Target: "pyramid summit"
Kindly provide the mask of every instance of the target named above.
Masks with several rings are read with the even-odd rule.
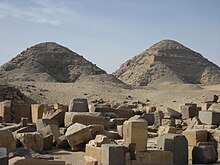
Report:
[[[207,85],[216,84],[220,83],[220,68],[216,65],[205,58],[200,54],[194,51],[175,41],[171,40],[162,40],[131,59],[122,64],[119,69],[114,72],[114,75],[123,81],[129,84],[136,85],[142,85],[159,84],[164,82],[185,83],[198,84]]]
[[[106,72],[84,58],[76,53],[67,48],[60,45],[54,42],[44,42],[46,43],[41,43],[33,46],[22,52],[10,61],[6,63],[0,67],[0,75],[1,79],[7,78],[7,80],[12,81],[35,81],[56,82],[73,82],[77,80],[81,75],[91,75],[106,74]]]

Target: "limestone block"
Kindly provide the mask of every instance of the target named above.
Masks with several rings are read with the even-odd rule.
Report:
[[[59,138],[57,137],[61,136],[59,130],[59,125],[57,121],[56,120],[48,119],[38,119],[36,123],[37,131],[41,133],[43,136],[44,137],[51,134],[52,136],[53,134],[53,142],[54,142]]]
[[[38,119],[42,119],[43,115],[44,112],[48,110],[49,106],[48,108],[48,105],[44,104],[32,104],[31,106],[31,110],[32,122],[35,123],[36,123]]]
[[[149,150],[145,152],[140,152],[136,154],[136,160],[130,160],[128,155],[128,157],[126,161],[126,165],[158,165],[173,165],[173,155],[171,151],[152,150]]]
[[[195,117],[197,113],[197,107],[188,105],[184,105],[180,106],[180,107],[182,115],[182,119],[186,119]]]
[[[43,113],[43,117],[41,118],[45,119],[49,119],[56,120],[59,124],[59,126],[63,126],[64,125],[64,121],[65,111],[60,109],[52,109],[50,110],[49,110]]]
[[[69,106],[69,112],[89,112],[87,99],[83,98],[73,98],[70,103]]]
[[[9,160],[9,165],[65,165],[65,161],[51,160],[40,159],[36,159],[28,157],[15,157]]]
[[[1,148],[0,146],[0,165],[8,165],[8,161],[7,148]]]
[[[87,144],[86,145],[85,153],[87,157],[88,156],[91,157],[97,160],[98,161],[98,165],[101,165],[101,147],[97,147]]]
[[[199,113],[199,117],[200,121],[204,124],[215,125],[220,125],[220,112],[213,111],[209,110],[205,111],[200,111]]]
[[[192,129],[194,130],[185,130],[183,133],[183,135],[187,138],[188,142],[188,145],[192,146],[196,146],[198,142],[206,142],[208,139],[208,134],[207,130],[198,130]]]
[[[215,146],[209,145],[202,145],[200,146],[195,146],[192,151],[192,163],[195,164],[210,164],[214,163],[218,160],[218,156],[216,151],[214,147]]]
[[[70,145],[73,151],[74,150],[75,150],[74,146],[75,147],[80,144],[83,143],[85,143],[92,139],[92,135],[88,126],[87,128],[85,125],[78,123],[74,123],[76,124],[71,125],[67,130],[65,135],[67,139],[67,140]]]
[[[147,147],[148,133],[148,125],[146,121],[143,121],[136,120],[132,121],[125,121],[123,125],[123,139],[125,140],[125,144],[129,144],[134,143],[136,144],[136,150],[137,152],[142,151],[146,151]]]
[[[85,164],[86,165],[98,165],[98,161],[97,160],[93,158],[88,156],[84,156]]]
[[[11,122],[12,120],[12,115],[11,117],[12,109],[12,102],[9,100],[7,100],[3,102],[0,102],[0,116],[4,119],[1,119],[5,122]]]
[[[95,112],[91,113],[87,112],[66,112],[65,115],[65,126],[67,127],[75,123],[80,123],[85,125],[89,125],[98,124],[102,125],[106,128],[108,128],[110,124],[110,123],[105,117],[100,114],[102,113]]]
[[[178,133],[179,128],[178,130],[176,127],[164,126],[160,126],[158,129],[158,133],[159,135],[167,133],[175,133],[173,134]]]
[[[164,116],[163,112],[158,110],[154,112],[154,127],[157,128],[163,124],[161,122]]]
[[[126,165],[125,158],[126,147],[124,146],[117,145],[113,144],[103,144],[101,147],[101,164],[104,165]]]
[[[184,135],[173,134],[167,133],[169,134],[163,134],[158,137],[157,141],[157,145],[158,149],[164,150],[167,151],[171,151],[173,154],[173,161],[175,165],[184,165],[188,164],[188,144],[187,140]]]
[[[120,137],[123,137],[123,125],[117,125],[117,131]]]
[[[23,146],[31,149],[35,151],[36,152],[37,152],[41,153],[43,150],[44,146],[43,137],[40,133],[36,132],[29,132],[27,133],[19,133],[16,135],[16,139],[17,139],[21,142]]]
[[[154,117],[154,113],[144,113],[141,117],[147,121],[149,126],[154,124],[154,119],[155,121]]]
[[[20,122],[22,117],[28,118],[30,123],[32,121],[31,116],[31,105],[19,104],[15,104],[14,106],[13,104],[13,108],[15,113],[15,122],[18,123]]]
[[[7,148],[7,151],[10,152],[14,151],[16,148],[16,141],[11,131],[7,130],[0,130],[0,147]]]

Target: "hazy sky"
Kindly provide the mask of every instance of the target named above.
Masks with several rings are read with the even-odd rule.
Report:
[[[153,44],[164,39],[173,39],[200,53],[205,57],[217,64],[220,65],[220,0],[0,0],[0,64],[5,63],[25,49],[37,43],[48,41],[53,41],[65,46],[82,55],[87,59],[103,69],[110,73],[120,66],[121,63],[143,51]]]

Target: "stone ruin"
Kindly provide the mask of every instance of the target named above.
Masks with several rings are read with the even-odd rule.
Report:
[[[201,108],[193,103],[186,103],[180,106],[179,111],[169,108],[164,112],[154,107],[143,108],[143,111],[137,111],[137,104],[111,105],[107,104],[103,101],[94,103],[88,103],[87,99],[79,98],[72,99],[69,106],[58,104],[51,105],[39,104],[26,105],[12,103],[9,99],[0,103],[0,165],[24,165],[28,164],[37,165],[41,164],[46,165],[63,165],[68,164],[64,161],[56,160],[51,156],[49,156],[45,153],[53,148],[57,148],[74,152],[85,151],[84,161],[84,165],[175,165],[198,164],[209,164],[216,163],[220,157],[220,104],[216,95],[203,102]]]

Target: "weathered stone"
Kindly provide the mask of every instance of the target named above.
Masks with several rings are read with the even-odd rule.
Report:
[[[130,154],[126,154],[126,165],[158,165],[173,165],[173,156],[172,152],[168,151],[153,150],[149,150],[145,152],[140,152],[136,154],[136,160],[131,160],[130,158]]]
[[[30,123],[32,121],[31,116],[31,105],[20,104],[16,104],[14,105],[13,106],[13,107],[15,115],[15,122],[18,123],[20,122],[22,117],[28,118]]]
[[[179,132],[177,131],[180,130],[175,127],[165,126],[160,126],[158,129],[158,133],[159,135],[167,133],[171,133],[175,134]]]
[[[180,106],[180,107],[182,115],[182,119],[186,119],[195,117],[198,112],[197,111],[197,107],[189,105],[184,105]]]
[[[101,165],[101,147],[97,147],[87,144],[86,145],[85,153],[87,157],[88,156],[91,157],[97,160],[98,161],[98,165]]]
[[[163,124],[161,122],[164,116],[163,112],[158,110],[154,112],[154,127],[157,128]]]
[[[90,128],[90,132],[91,132],[93,138],[97,137],[95,136],[98,135],[104,132],[105,130],[104,131],[104,127],[105,126],[96,124],[94,125],[89,125],[88,127]]]
[[[81,98],[75,98],[71,100],[69,107],[69,112],[89,112],[87,99]]]
[[[175,127],[175,119],[173,118],[165,118],[161,120],[161,122],[162,126],[168,126]]]
[[[199,120],[197,116],[194,116],[196,117],[192,118],[187,127],[187,129],[193,129],[196,125],[200,125],[201,123],[201,121]]]
[[[120,137],[123,137],[123,125],[118,125],[117,127],[117,131]]]
[[[80,123],[85,125],[89,125],[98,124],[102,125],[106,128],[108,128],[110,124],[110,123],[106,118],[101,115],[101,113],[95,112],[91,113],[83,112],[79,113],[75,112],[66,112],[65,115],[65,126],[67,127],[75,123]]]
[[[49,110],[43,113],[43,117],[41,118],[45,119],[49,119],[56,120],[58,122],[59,126],[63,126],[64,124],[65,111],[60,109],[53,109]]]
[[[125,140],[125,144],[129,144],[134,143],[136,144],[136,150],[137,152],[142,151],[146,151],[147,147],[148,134],[147,133],[148,129],[148,125],[146,121],[143,121],[136,120],[132,121],[125,121],[123,125],[123,139]]]
[[[101,145],[106,144],[117,144],[112,140],[110,140],[107,136],[103,135],[97,135],[94,140],[90,140],[89,143],[89,144],[97,147],[101,147]]]
[[[38,119],[42,119],[43,115],[43,113],[47,111],[49,109],[48,105],[44,104],[33,104],[32,103],[31,108],[32,122],[35,123],[36,123]]]
[[[65,165],[65,161],[52,160],[36,159],[28,157],[15,157],[9,160],[9,165]]]
[[[195,130],[185,130],[183,133],[183,135],[187,138],[188,142],[188,145],[192,146],[196,146],[198,142],[206,142],[208,139],[208,134],[207,130],[197,130],[193,129]]]
[[[58,148],[62,148],[65,149],[70,148],[70,147],[65,135],[61,136],[57,139],[57,146]]]
[[[16,148],[16,141],[11,131],[7,130],[0,130],[0,147],[7,148],[7,151],[10,152],[14,151]]]
[[[53,135],[51,134],[49,134],[43,137],[43,150],[45,151],[51,149],[53,141]]]
[[[44,137],[50,134],[53,135],[53,142],[55,142],[58,138],[60,135],[59,129],[59,125],[57,121],[56,120],[48,119],[38,119],[36,125],[38,133],[39,131],[43,136]]]
[[[119,105],[121,106],[117,107],[116,112],[115,112],[118,116],[120,118],[127,118],[127,119],[135,115],[134,112],[131,107],[124,105]]]
[[[155,119],[154,118],[154,113],[144,113],[141,117],[147,121],[149,126],[154,124]]]
[[[95,159],[89,156],[84,156],[85,164],[86,165],[98,165],[98,161]]]
[[[11,117],[12,111],[12,102],[9,100],[7,100],[3,102],[0,102],[0,116],[4,119],[1,119],[5,122],[11,122],[12,120],[12,115]]]
[[[16,135],[16,139],[17,139],[21,142],[23,146],[31,149],[35,151],[36,152],[37,152],[41,153],[43,150],[44,145],[43,141],[43,137],[40,133],[36,132],[30,132],[26,133],[19,133]]]
[[[167,110],[167,111],[171,118],[180,119],[181,119],[182,115],[180,112],[176,111],[173,109],[168,107]]]
[[[199,113],[199,117],[200,121],[204,124],[215,125],[220,125],[220,112],[213,111],[209,110],[205,111],[200,111]]]
[[[171,134],[167,133],[169,134],[163,134],[158,137],[157,143],[157,147],[162,150],[169,151],[173,152],[173,161],[175,165],[184,165],[188,164],[188,144],[187,140],[184,135]]]
[[[218,157],[215,149],[214,146],[210,145],[199,145],[201,146],[197,146],[193,147],[192,154],[192,163],[195,164],[210,164],[215,163],[218,159]]]
[[[8,161],[7,148],[1,148],[0,146],[0,165],[8,165]]]
[[[85,143],[92,139],[92,135],[90,131],[90,128],[85,126],[85,125],[78,123],[76,123],[72,125],[67,129],[65,136],[66,136],[67,140],[70,145],[73,151],[74,150],[75,150],[74,146],[75,147],[80,144],[83,143]]]
[[[125,156],[126,148],[123,146],[112,144],[103,144],[101,147],[101,164],[104,165],[124,165],[126,164],[125,160]]]

